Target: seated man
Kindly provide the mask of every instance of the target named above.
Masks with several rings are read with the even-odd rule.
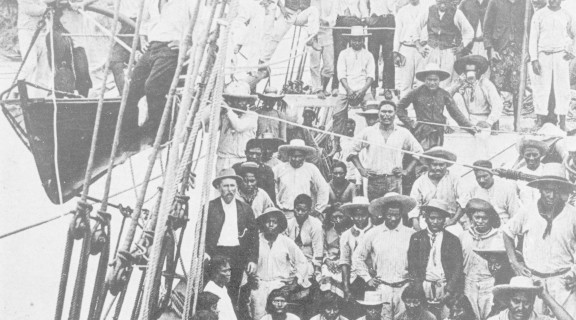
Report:
[[[436,320],[435,316],[427,310],[426,306],[427,302],[423,287],[417,284],[412,284],[407,287],[404,290],[401,297],[406,309],[397,319],[400,320]]]
[[[330,188],[329,197],[329,209],[333,211],[339,209],[341,205],[345,203],[352,202],[353,198],[356,193],[356,188],[355,184],[350,182],[351,181],[346,180],[347,170],[346,164],[337,160],[333,165],[332,170],[332,179],[329,183]]]
[[[508,308],[497,315],[493,316],[488,320],[503,320],[507,319],[524,320],[550,320],[554,318],[539,314],[534,311],[534,304],[536,296],[542,299],[545,304],[557,320],[573,320],[574,318],[552,297],[548,291],[547,286],[538,286],[534,285],[533,280],[527,277],[519,276],[511,279],[510,284],[498,285],[493,288],[494,297],[504,302]]]
[[[311,320],[349,320],[341,315],[341,299],[335,294],[331,292],[326,292],[321,298],[319,303],[318,310],[321,312],[310,319]]]
[[[364,294],[364,299],[355,301],[362,307],[364,315],[356,320],[381,320],[382,307],[384,303],[381,292],[375,291],[366,291]]]
[[[300,320],[299,317],[291,313],[287,312],[288,299],[289,297],[288,293],[281,289],[274,289],[268,296],[266,307],[267,314],[263,317],[257,320]]]

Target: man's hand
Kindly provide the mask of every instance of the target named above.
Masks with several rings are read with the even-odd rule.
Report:
[[[570,291],[572,291],[576,289],[576,275],[574,271],[572,271],[563,277],[565,288]]]
[[[326,260],[326,262],[325,262],[327,266],[329,271],[335,274],[339,273],[340,271],[339,264],[335,261],[330,260]]]
[[[169,42],[167,46],[170,48],[168,49],[175,50],[179,50],[179,44],[180,44],[179,40],[174,40],[170,42]]]
[[[352,294],[350,288],[348,286],[344,286],[343,290],[344,296],[345,297],[343,297],[345,301],[350,301],[350,300],[352,296]]]
[[[454,55],[458,55],[463,51],[464,47],[461,43],[458,47],[456,47],[452,48],[453,53]]]
[[[140,36],[140,45],[142,53],[147,51],[149,47],[149,43],[147,39],[147,36]]]
[[[371,170],[363,168],[357,170],[359,171],[359,172],[362,177],[367,178],[368,178],[374,175],[374,172]]]
[[[421,45],[417,45],[417,49],[420,54],[423,58],[426,58],[430,51],[430,47],[427,45],[423,46]]]
[[[526,267],[524,263],[516,262],[511,262],[511,266],[514,272],[517,276],[520,276],[531,277],[531,273],[529,269]]]
[[[398,52],[394,52],[393,55],[394,63],[396,67],[401,67],[405,66],[406,60],[405,56]]]
[[[289,12],[283,7],[279,7],[282,14],[286,20],[289,20],[291,18],[292,14]]]
[[[478,127],[484,129],[490,129],[491,127],[491,125],[485,121],[480,121],[475,125]]]
[[[532,60],[532,67],[534,74],[538,75],[539,77],[541,74],[541,66],[538,60],[534,60],[533,62]]]
[[[381,283],[381,282],[377,277],[373,277],[375,278],[370,279],[367,283],[368,286],[372,288],[377,288]]]
[[[393,174],[397,177],[405,176],[407,175],[407,171],[400,167],[396,167],[392,169],[392,174]]]
[[[569,52],[566,52],[565,56],[564,54],[564,59],[567,61],[571,60],[575,58],[574,54]]]
[[[246,271],[248,274],[249,275],[254,275],[256,273],[257,269],[257,264],[253,262],[250,262],[247,264]]]

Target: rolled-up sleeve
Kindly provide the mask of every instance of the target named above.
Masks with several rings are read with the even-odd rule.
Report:
[[[502,227],[502,232],[512,238],[516,238],[516,237],[521,235],[525,232],[524,227],[526,220],[526,216],[525,209],[523,209],[515,215]]]
[[[369,273],[368,265],[367,267],[366,262],[370,254],[371,250],[371,237],[368,233],[358,245],[352,255],[352,269],[356,271],[356,274],[367,282],[372,279]]]
[[[356,136],[349,156],[348,157],[347,161],[350,161],[351,156],[358,156],[360,152],[361,151],[369,146],[368,142],[367,144],[367,139],[369,134],[366,131],[370,128],[367,128],[362,131]]]

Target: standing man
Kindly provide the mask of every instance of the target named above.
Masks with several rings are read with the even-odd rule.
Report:
[[[469,128],[473,127],[472,123],[467,119],[458,108],[450,93],[440,87],[440,82],[449,78],[450,74],[434,64],[428,64],[425,69],[416,73],[416,78],[425,84],[411,91],[398,102],[398,118],[409,128],[425,150],[427,150],[435,146],[442,146],[444,141],[444,126],[447,120],[444,114],[445,107],[453,119],[461,126]],[[411,105],[413,105],[416,115],[417,122],[408,117],[407,108]],[[470,129],[466,129],[474,135],[475,130]],[[437,126],[428,123],[432,123],[441,124]]]
[[[226,288],[231,279],[231,267],[230,260],[224,256],[216,256],[211,259],[209,267],[207,271],[209,281],[204,288],[203,292],[209,292],[214,294],[219,298],[216,309],[218,316],[224,319],[236,320],[237,319],[233,303]]]
[[[520,82],[520,69],[522,62],[522,46],[524,30],[525,0],[489,0],[488,7],[485,13],[483,26],[484,30],[483,35],[484,43],[491,66],[491,80],[500,92],[504,91],[512,94],[514,107],[516,107]]]
[[[303,140],[297,139],[293,139],[289,145],[280,146],[279,153],[281,158],[288,159],[288,163],[282,163],[274,167],[274,172],[277,195],[277,203],[279,208],[285,213],[289,223],[289,228],[292,224],[291,222],[294,216],[294,201],[297,196],[303,194],[310,196],[315,195],[314,200],[314,209],[318,212],[323,212],[328,205],[329,197],[329,186],[317,167],[305,160],[314,156],[316,151],[314,148],[306,146]]]
[[[276,195],[274,173],[270,167],[262,162],[263,149],[261,140],[257,139],[250,139],[246,144],[245,152],[246,162],[240,162],[236,163],[231,167],[237,172],[235,173],[240,174],[242,164],[250,162],[257,165],[258,167],[256,171],[256,179],[257,187],[266,192],[271,200],[275,203],[276,199]]]
[[[569,111],[571,98],[570,91],[570,60],[574,59],[576,52],[576,22],[571,14],[561,7],[561,0],[549,0],[547,7],[537,11],[532,18],[529,43],[529,51],[534,77],[532,78],[535,110],[537,117],[537,126],[541,127],[548,113],[548,105],[551,89],[555,98],[554,114],[559,116],[558,124],[562,130],[566,131],[566,115]]]
[[[463,190],[459,197],[460,206],[464,208],[469,201],[474,198],[478,198],[489,202],[495,209],[499,215],[503,225],[518,212],[518,200],[515,188],[512,184],[507,181],[495,178],[492,170],[492,163],[487,160],[478,160],[472,165],[479,168],[474,170],[475,178],[477,183],[467,190]],[[462,211],[455,219],[459,220],[464,211]],[[486,168],[486,170],[479,169],[480,168]]]
[[[268,208],[264,212],[257,220],[258,225],[261,232],[259,236],[259,253],[257,270],[252,280],[254,288],[251,292],[251,309],[254,320],[260,320],[266,313],[266,304],[268,295],[274,290],[282,287],[286,285],[295,286],[299,285],[306,288],[310,286],[308,279],[308,262],[303,253],[293,240],[283,234],[287,227],[287,221],[282,211],[275,208]]]
[[[220,133],[217,154],[216,171],[224,168],[228,168],[237,163],[246,161],[245,148],[249,140],[254,139],[256,136],[258,117],[253,114],[221,108]],[[243,82],[233,82],[227,86],[226,91],[223,95],[227,105],[234,109],[243,110],[248,110],[249,106],[253,105],[256,99],[255,95],[250,94],[250,89],[248,84]]]
[[[382,53],[383,63],[382,89],[384,89],[384,96],[391,96],[391,91],[395,89],[395,75],[393,51],[395,28],[396,1],[390,0],[366,0],[370,11],[370,15],[366,20],[368,28],[388,28],[390,29],[373,30],[368,45],[368,49],[373,56],[375,61],[379,61],[380,53]],[[379,75],[379,68],[376,66],[374,80],[372,84],[372,93],[375,97],[376,89],[378,87]]]
[[[447,202],[433,198],[427,205],[421,207],[426,219],[427,229],[419,231],[412,235],[408,252],[408,269],[412,278],[422,284],[430,307],[429,309],[439,319],[443,319],[447,316],[448,310],[445,303],[462,291],[462,282],[463,262],[462,249],[459,239],[451,233],[444,230],[445,221],[450,215]]]
[[[359,108],[360,104],[373,99],[372,93],[369,90],[374,80],[375,68],[375,60],[368,50],[365,49],[364,41],[366,37],[370,36],[362,26],[353,26],[349,34],[343,34],[343,36],[349,36],[350,42],[350,47],[342,51],[337,61],[338,79],[340,84],[339,91],[338,100],[333,112],[333,131],[338,134],[345,134],[345,124],[348,117],[349,108]],[[334,137],[336,151],[340,148],[340,137]]]
[[[466,18],[474,31],[474,37],[471,43],[464,48],[464,53],[466,54],[479,55],[483,57],[487,57],[487,53],[483,41],[483,29],[482,25],[484,21],[485,16],[489,0],[465,0],[460,3],[459,8]]]
[[[256,111],[258,114],[269,117],[277,118],[282,120],[286,120],[286,114],[276,108],[281,101],[283,101],[284,95],[277,88],[266,87],[262,93],[258,93],[258,96],[262,102],[262,105],[260,109]],[[272,133],[272,136],[281,140],[286,141],[287,135],[287,127],[285,122],[259,117],[256,135],[259,137],[265,133]]]
[[[444,201],[448,204],[450,215],[450,220],[446,223],[451,226],[448,229],[455,234],[461,233],[462,229],[454,219],[461,210],[458,201],[459,177],[451,173],[448,168],[457,160],[457,155],[441,147],[435,147],[422,154],[437,158],[439,160],[422,157],[420,161],[424,163],[428,168],[428,172],[423,174],[415,181],[411,190],[410,197],[416,200],[417,206],[407,215],[411,220],[411,224],[417,231],[426,228],[425,218],[420,215],[421,211],[421,206],[425,206],[433,199],[439,199]],[[445,159],[452,162],[441,161],[441,159]]]
[[[417,43],[420,36],[419,29],[414,26],[414,22],[428,9],[420,0],[411,0],[408,4],[400,8],[396,16],[396,30],[394,31],[393,50],[394,63],[396,67],[395,76],[396,81],[395,86],[400,92],[400,97],[404,97],[413,87],[415,83],[415,73],[422,68],[423,55],[417,50]]]
[[[364,239],[358,246],[353,256],[353,266],[356,270],[358,276],[365,280],[368,286],[380,292],[384,301],[382,312],[382,319],[390,320],[395,318],[406,309],[401,298],[402,292],[409,282],[407,253],[410,239],[414,232],[412,229],[405,227],[402,223],[402,214],[415,206],[414,200],[406,196],[389,194],[371,202],[369,209],[371,213],[380,212],[384,213],[384,224],[377,226],[365,235]],[[369,258],[372,262],[376,275],[372,276],[369,271],[369,266],[365,263]]]
[[[405,150],[415,153],[419,153],[423,152],[422,148],[418,142],[407,129],[401,127],[395,126],[394,122],[396,113],[396,105],[392,102],[388,101],[384,101],[380,103],[379,118],[379,123],[365,129],[357,137],[362,141],[356,141],[352,152],[347,160],[353,162],[356,167],[362,176],[368,179],[367,196],[371,200],[381,197],[387,193],[393,191],[402,194],[402,177],[414,168],[417,162],[417,158],[413,160],[405,170],[402,166],[403,152],[399,150]],[[366,148],[366,162],[360,162],[359,153]]]
[[[528,183],[529,187],[537,188],[541,195],[537,203],[527,207],[511,219],[507,225],[503,228],[505,245],[509,260],[516,275],[523,276],[529,276],[542,282],[543,286],[549,290],[553,298],[560,303],[569,314],[576,315],[576,293],[573,289],[576,284],[576,271],[574,267],[576,263],[574,255],[576,251],[576,208],[566,202],[570,193],[576,189],[566,178],[566,174],[561,164],[549,163],[544,166],[541,178]],[[519,262],[514,252],[515,240],[518,236],[523,236],[523,249],[524,263]],[[541,300],[535,304],[535,311],[541,313],[544,309]]]
[[[238,194],[239,198],[251,206],[256,219],[269,207],[276,207],[266,192],[257,186],[258,182],[258,174],[259,164],[252,162],[246,162],[241,164],[236,172],[243,178],[243,183],[239,184]]]
[[[420,31],[421,36],[417,44],[418,49],[424,57],[424,65],[431,63],[438,65],[442,69],[448,71],[448,76],[442,84],[443,89],[449,87],[452,81],[454,63],[457,57],[461,55],[463,49],[471,43],[474,37],[474,30],[462,12],[458,9],[448,5],[448,0],[436,0],[436,4],[429,7],[419,18],[417,25]]]
[[[319,10],[320,20],[320,28],[317,36],[309,50],[310,56],[310,67],[311,81],[313,93],[316,93],[321,100],[332,94],[327,91],[327,87],[334,74],[334,69],[335,65],[334,58],[334,41],[331,28],[335,26],[337,17],[337,13],[339,2],[331,0],[313,0],[310,4]]]
[[[219,192],[221,196],[209,202],[206,232],[206,254],[210,256],[221,255],[229,258],[231,271],[230,280],[227,286],[229,295],[233,301],[237,301],[243,273],[254,274],[256,270],[258,258],[258,232],[253,212],[248,204],[236,199],[237,185],[242,182],[242,178],[236,175],[233,169],[223,169],[213,181],[213,185]]]

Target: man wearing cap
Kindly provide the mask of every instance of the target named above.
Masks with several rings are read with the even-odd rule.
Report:
[[[501,231],[498,229],[500,226],[500,220],[498,215],[490,203],[481,199],[471,199],[464,210],[469,218],[470,224],[470,228],[462,233],[460,237],[460,241],[462,245],[464,262],[465,287],[464,292],[470,303],[478,320],[486,319],[490,313],[493,299],[491,290],[494,285],[494,278],[489,270],[487,261],[474,252],[478,250],[502,248],[504,247]]]
[[[250,89],[248,84],[243,82],[233,82],[227,86],[226,91],[223,95],[227,107],[221,108],[220,127],[220,133],[218,145],[216,168],[217,172],[225,168],[229,168],[236,163],[246,161],[244,149],[248,141],[255,138],[257,129],[258,117],[255,115],[233,110],[228,110],[228,106],[232,108],[245,111],[248,110],[249,106],[253,105],[256,99],[255,95],[250,94]]]
[[[343,204],[340,209],[345,214],[351,218],[354,224],[351,228],[342,233],[340,240],[340,259],[339,263],[342,271],[345,299],[352,297],[359,297],[363,291],[365,284],[362,278],[357,276],[357,270],[353,267],[353,255],[359,243],[363,240],[366,233],[373,228],[370,218],[369,209],[370,201],[365,197],[354,197],[352,202]]]
[[[549,113],[549,100],[551,92],[554,96],[555,106],[551,113],[559,116],[558,123],[562,130],[566,131],[566,115],[570,108],[571,95],[570,90],[570,60],[575,59],[576,49],[576,18],[566,10],[561,7],[562,0],[550,0],[547,7],[535,12],[532,18],[529,39],[529,52],[533,73],[532,81],[535,112],[537,116],[537,126],[541,127]]]
[[[294,287],[298,286],[309,287],[308,261],[299,247],[295,244],[293,240],[283,234],[287,227],[287,222],[286,218],[282,212],[276,208],[270,207],[265,210],[262,215],[257,218],[258,226],[261,232],[259,236],[259,250],[257,270],[253,277],[249,280],[253,285],[250,304],[253,317],[254,320],[260,320],[266,313],[266,304],[267,298],[271,291],[287,285]]]
[[[235,173],[240,174],[242,164],[249,162],[257,165],[256,174],[256,179],[257,187],[266,192],[274,204],[276,200],[276,195],[274,173],[272,169],[267,165],[262,163],[262,155],[263,153],[262,140],[256,139],[251,139],[246,143],[246,147],[244,153],[246,157],[246,162],[240,162],[236,163],[231,167],[237,172]]]
[[[423,174],[417,178],[412,187],[410,197],[416,200],[417,206],[410,212],[408,216],[411,221],[411,225],[417,230],[426,229],[424,218],[420,216],[420,207],[427,204],[431,199],[440,199],[448,203],[451,215],[451,219],[454,218],[461,209],[458,203],[459,177],[451,173],[448,169],[457,159],[457,155],[442,147],[435,147],[423,153],[424,156],[436,157],[436,159],[421,157],[420,161],[428,167],[428,172]],[[457,221],[450,221],[449,225],[455,224]],[[444,159],[452,162],[441,161]]]
[[[438,319],[444,319],[447,314],[446,302],[451,298],[462,292],[463,273],[463,260],[461,243],[457,237],[444,229],[445,222],[450,215],[448,204],[442,200],[432,199],[427,205],[421,207],[427,223],[427,229],[419,231],[412,235],[408,251],[408,270],[412,278],[418,283],[422,283],[427,298],[430,306],[430,310]]]
[[[470,44],[474,37],[474,30],[462,12],[458,9],[449,5],[447,0],[436,0],[436,4],[432,5],[419,16],[416,27],[420,32],[421,35],[416,43],[418,50],[424,57],[424,64],[433,63],[437,64],[440,68],[447,71],[448,75],[444,80],[442,87],[446,88],[451,84],[454,64],[456,57],[460,55],[464,48]]]
[[[388,194],[371,202],[369,208],[370,214],[384,213],[384,224],[377,226],[367,233],[362,242],[358,246],[353,256],[353,266],[358,276],[362,278],[368,285],[381,293],[384,304],[382,312],[382,318],[387,320],[394,319],[406,309],[401,299],[403,288],[409,284],[407,269],[408,265],[407,254],[411,237],[415,231],[402,225],[402,216],[415,206],[415,201],[409,197],[393,193]],[[372,276],[366,261],[371,260],[376,275]]]
[[[239,184],[238,195],[245,203],[250,205],[253,211],[255,218],[258,218],[264,210],[270,207],[274,207],[274,204],[266,192],[257,186],[258,180],[258,174],[259,164],[252,162],[246,162],[241,164],[237,172],[243,179],[243,183]]]
[[[367,191],[367,195],[370,200],[376,199],[392,191],[402,194],[402,177],[412,170],[418,161],[415,158],[404,170],[402,166],[403,154],[402,149],[416,154],[423,152],[422,148],[418,142],[407,129],[397,126],[394,123],[396,112],[396,105],[390,101],[382,101],[380,105],[379,116],[379,123],[365,129],[355,137],[361,140],[355,142],[352,152],[347,160],[353,162],[356,167],[362,176],[368,179]],[[359,155],[362,150],[366,150],[366,161],[361,161]]]
[[[329,196],[329,186],[317,167],[305,160],[315,155],[316,151],[314,148],[305,145],[304,140],[294,139],[287,145],[279,146],[279,154],[281,158],[288,159],[288,162],[279,164],[273,168],[277,193],[277,203],[279,208],[285,212],[289,220],[293,218],[294,200],[299,194],[305,194],[310,196],[315,195],[314,200],[315,205],[314,209],[319,212],[323,212],[328,204]]]
[[[460,207],[464,208],[470,199],[477,198],[482,199],[489,202],[495,209],[499,215],[502,222],[504,224],[517,213],[519,208],[518,197],[514,185],[507,181],[494,176],[492,163],[487,160],[479,160],[473,163],[476,183],[467,189],[463,189],[459,195],[458,200]],[[463,211],[454,218],[459,220],[463,214]]]
[[[244,271],[252,275],[256,270],[258,255],[258,232],[253,212],[250,206],[236,198],[237,185],[242,182],[242,178],[236,175],[233,169],[224,169],[219,172],[218,176],[214,179],[212,184],[219,192],[220,196],[209,203],[206,230],[206,254],[211,257],[215,255],[222,255],[230,258],[231,275],[228,290],[230,296],[233,301],[237,299],[240,285]]]
[[[278,118],[282,120],[286,120],[286,116],[285,113],[275,108],[278,102],[282,101],[284,95],[280,93],[278,89],[269,87],[265,88],[263,93],[257,94],[262,102],[261,108],[256,111],[259,114],[268,117]],[[259,137],[264,133],[271,132],[273,137],[285,141],[287,137],[286,132],[286,123],[262,117],[258,117],[258,123],[256,135]]]
[[[339,91],[338,100],[333,111],[333,131],[338,134],[343,134],[345,123],[348,118],[349,107],[358,108],[361,103],[374,99],[370,90],[375,72],[375,62],[373,57],[368,50],[365,49],[364,41],[369,35],[364,27],[358,26],[353,26],[348,34],[343,34],[350,37],[350,47],[342,51],[338,58],[337,64],[339,85]],[[336,148],[338,149],[339,143],[339,138],[335,137]]]
[[[416,73],[416,78],[425,83],[421,86],[411,91],[400,100],[398,104],[398,117],[413,133],[424,149],[427,150],[435,146],[442,146],[444,141],[444,126],[447,120],[444,114],[445,108],[460,127],[472,128],[473,124],[466,118],[458,108],[454,100],[448,91],[440,88],[440,81],[448,79],[451,74],[441,69],[435,64],[428,64],[424,69]],[[416,121],[409,118],[407,110],[410,105],[413,105],[416,115]],[[465,129],[473,134],[475,133],[475,129]]]
[[[529,187],[537,188],[541,195],[538,201],[527,206],[511,219],[507,225],[503,228],[505,245],[511,265],[517,275],[528,276],[541,280],[544,286],[548,288],[553,297],[571,314],[576,315],[576,291],[572,290],[576,287],[576,261],[574,255],[576,251],[576,208],[566,203],[569,195],[576,187],[566,179],[566,174],[562,165],[555,163],[544,164],[541,177],[528,183]],[[523,235],[523,245],[522,252],[526,263],[520,263],[514,253],[515,238]],[[537,303],[534,309],[538,312],[543,311],[541,303]]]
[[[382,310],[384,301],[382,299],[382,294],[378,291],[366,291],[364,294],[364,300],[356,300],[357,303],[362,306],[363,312],[366,315],[357,319],[358,320],[382,320]]]
[[[507,305],[507,309],[492,317],[488,320],[506,320],[510,319],[519,320],[550,320],[554,319],[561,320],[573,320],[571,313],[563,308],[552,295],[549,288],[545,286],[536,286],[531,278],[522,276],[511,278],[510,284],[506,284],[495,286],[493,290],[494,297]],[[540,298],[550,311],[552,317],[546,315],[536,310],[535,305],[536,296]]]

